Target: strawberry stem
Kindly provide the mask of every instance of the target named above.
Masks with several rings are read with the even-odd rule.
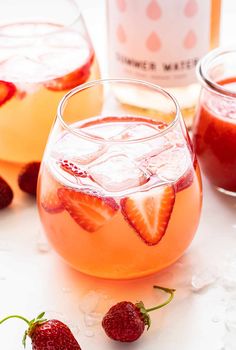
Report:
[[[142,301],[139,302],[135,304],[136,306],[139,310],[142,316],[143,321],[146,326],[147,326],[147,331],[150,327],[151,323],[151,319],[149,315],[149,312],[159,309],[165,306],[171,302],[174,296],[175,289],[165,288],[167,287],[162,287],[155,285],[154,284],[153,288],[161,290],[169,294],[169,298],[164,302],[152,308],[146,309]]]
[[[155,310],[159,309],[165,306],[171,302],[174,296],[175,289],[172,289],[168,288],[155,285],[154,284],[153,288],[161,290],[169,294],[170,294],[169,298],[164,302],[163,303],[156,306],[152,308],[146,309],[147,314],[148,313]]]
[[[3,318],[5,319],[0,320],[0,324],[1,324],[7,320],[13,318],[17,318],[22,320],[26,322],[28,326],[29,324],[30,326],[30,321],[23,317],[19,315],[12,315],[10,316]]]

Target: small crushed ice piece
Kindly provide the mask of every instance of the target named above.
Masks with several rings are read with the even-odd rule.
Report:
[[[86,326],[91,327],[97,325],[102,319],[102,314],[93,312],[94,313],[85,313],[84,316],[84,322]]]
[[[211,285],[215,282],[217,278],[217,274],[214,272],[210,270],[202,270],[204,271],[200,271],[193,275],[191,280],[191,284],[194,291],[200,291],[206,287],[207,287]]]
[[[217,323],[221,322],[222,320],[221,316],[219,315],[214,315],[212,318],[212,322]]]
[[[66,294],[70,294],[72,292],[70,288],[66,287],[63,287],[62,290],[62,292]]]
[[[57,319],[63,322],[65,318],[65,315],[63,313],[53,310],[52,310],[48,309],[50,310],[45,310],[45,314],[48,320],[49,319]]]
[[[236,289],[236,260],[234,259],[226,263],[222,279],[221,280],[222,286],[227,290],[232,290]]]
[[[10,250],[8,242],[2,241],[0,241],[0,252],[9,252]]]
[[[94,335],[94,331],[93,330],[89,328],[90,329],[85,329],[85,332],[84,333],[86,337],[93,337]]]
[[[45,254],[43,253],[48,253],[50,251],[50,247],[48,243],[43,241],[38,241],[37,244],[37,249],[39,252]]]
[[[101,298],[101,294],[95,291],[91,290],[85,295],[84,296],[81,301],[79,306],[81,311],[85,313],[91,313],[95,310],[99,303]]]
[[[227,308],[226,311],[225,322],[225,326],[228,331],[234,331],[236,335],[236,299],[234,298],[230,298],[228,302]]]

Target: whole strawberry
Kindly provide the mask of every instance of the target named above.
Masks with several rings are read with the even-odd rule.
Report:
[[[30,162],[32,163],[27,163],[21,170],[18,176],[18,184],[21,190],[27,193],[35,196],[36,194],[38,175],[40,167],[40,162]]]
[[[0,178],[0,209],[3,209],[10,205],[13,199],[13,192],[11,188],[7,182],[1,177]]]
[[[21,316],[15,315],[9,316],[0,321],[0,324],[8,319],[13,318],[18,318],[24,320],[28,324],[28,328],[25,332],[23,339],[23,344],[25,348],[26,343],[26,339],[28,335],[31,339],[32,345],[32,350],[81,350],[81,349],[78,343],[70,330],[65,324],[58,320],[48,320],[44,319],[45,313],[41,313],[38,317],[30,321]]]
[[[175,290],[158,286],[153,286],[153,287],[164,291],[170,294],[169,298],[163,303],[150,309],[146,309],[142,301],[135,304],[131,302],[125,301],[120,302],[111,307],[107,313],[103,318],[102,325],[106,333],[111,339],[122,342],[132,342],[138,339],[144,331],[146,325],[148,330],[151,323],[150,317],[148,313],[155,310],[161,308],[171,302],[172,298],[173,300]]]

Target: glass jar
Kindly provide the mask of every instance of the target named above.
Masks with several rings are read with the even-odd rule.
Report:
[[[236,48],[218,49],[212,51],[201,60],[198,66],[198,76],[201,83],[202,87],[199,103],[193,127],[193,140],[196,151],[200,161],[201,167],[206,176],[216,187],[225,192],[232,194],[236,192],[236,64]]]
[[[218,45],[219,37],[220,16],[221,0],[167,0],[163,1],[153,0],[107,0],[108,29],[109,71],[111,77],[125,77],[145,80],[163,86],[177,98],[187,126],[191,125],[200,88],[196,79],[195,70],[198,60],[210,50]],[[124,95],[121,101],[145,110],[145,112],[152,110],[158,111],[158,106],[153,95],[144,101],[134,100],[130,93]]]

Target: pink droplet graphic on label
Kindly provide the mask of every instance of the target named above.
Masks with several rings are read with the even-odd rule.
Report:
[[[146,46],[148,50],[153,52],[158,51],[161,47],[161,42],[158,36],[155,32],[152,32],[149,36],[146,41]]]
[[[126,8],[126,1],[124,0],[116,0],[118,9],[122,12],[125,12]]]
[[[196,0],[188,0],[184,9],[184,13],[186,17],[193,17],[198,11],[198,4]]]
[[[119,42],[121,43],[125,43],[126,41],[126,35],[124,30],[122,26],[123,25],[119,25],[117,29],[117,37]]]
[[[148,6],[147,7],[146,13],[148,18],[152,20],[156,20],[160,18],[161,16],[161,9],[156,0],[151,0]]]
[[[190,30],[187,34],[184,40],[183,45],[186,49],[191,49],[196,46],[197,40],[197,38],[195,32],[192,30]]]

